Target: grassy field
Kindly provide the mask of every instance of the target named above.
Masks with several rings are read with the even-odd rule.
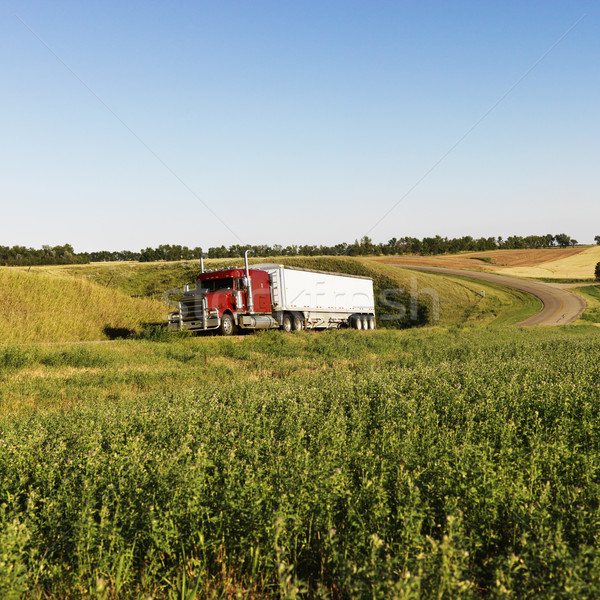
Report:
[[[567,257],[548,261],[536,265],[518,266],[502,269],[502,274],[524,277],[565,280],[572,279],[594,279],[594,270],[595,266],[600,260],[600,246],[591,247]]]
[[[555,247],[553,248],[505,250],[494,250],[479,252],[463,252],[456,254],[449,254],[430,256],[415,256],[411,255],[395,257],[378,257],[373,260],[385,262],[445,266],[451,268],[470,268],[497,271],[499,267],[505,268],[522,267],[538,267],[546,263],[573,258],[577,255],[587,251],[593,247],[575,247],[563,248]]]
[[[591,247],[529,249],[525,250],[498,250],[483,252],[462,253],[454,255],[381,257],[373,259],[380,262],[417,265],[444,266],[442,267],[489,271],[512,276],[539,279],[545,281],[594,281],[594,267],[600,260],[600,246]]]
[[[139,333],[145,324],[164,320],[165,307],[158,301],[147,298],[132,298],[117,289],[111,289],[87,280],[33,269],[29,272],[13,268],[0,267],[0,305],[2,309],[0,316],[0,341],[5,342],[53,342],[109,339],[114,336]]]
[[[571,291],[583,297],[586,301],[588,306],[585,312],[581,317],[582,321],[589,322],[600,325],[600,285],[596,284],[596,285],[585,286],[574,288]]]
[[[418,320],[403,330],[381,317],[407,298],[400,293],[377,300],[381,328],[374,331],[264,332],[230,338],[175,335],[153,326],[166,309],[158,299],[164,289],[192,280],[197,263],[104,265],[0,271],[4,344],[0,344],[0,598],[180,598],[513,598],[554,597],[595,598],[600,594],[599,503],[600,490],[600,375],[597,319],[600,300],[596,286],[578,289],[591,306],[579,326],[537,329],[506,328],[538,309],[534,298],[486,284],[407,271],[361,259],[289,259],[305,267],[372,275],[379,295],[392,287],[419,295]]]
[[[2,418],[0,422],[0,598],[73,598],[297,598],[457,598],[598,597],[600,565],[598,503],[600,492],[600,441],[598,331],[594,326],[529,330],[489,327],[455,326],[405,330],[303,332],[293,336],[271,331],[238,338],[175,338],[165,341],[123,340],[96,345],[4,346],[0,352]]]
[[[0,297],[6,310],[0,318],[0,333],[4,341],[20,342],[35,341],[43,342],[100,340],[139,335],[147,324],[164,322],[167,312],[173,309],[160,302],[165,292],[193,281],[200,268],[199,261],[182,261],[177,263],[96,263],[88,265],[51,266],[27,268],[0,268]],[[322,257],[272,259],[286,264],[327,271],[335,271],[373,277],[376,296],[376,307],[380,326],[403,327],[430,325],[450,325],[468,321],[482,324],[516,322],[540,309],[539,300],[520,292],[457,278],[443,278],[434,275],[405,270],[366,259]],[[206,261],[207,268],[219,268],[233,262],[229,259]],[[250,262],[264,262],[264,259],[254,259]],[[411,293],[417,302],[411,305]]]

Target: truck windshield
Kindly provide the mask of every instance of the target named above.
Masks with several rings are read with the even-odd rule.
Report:
[[[229,290],[233,289],[233,278],[221,278],[217,279],[210,279],[202,281],[198,280],[197,283],[197,289],[203,292],[207,293],[225,290]]]

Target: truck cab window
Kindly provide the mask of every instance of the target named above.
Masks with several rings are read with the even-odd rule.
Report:
[[[204,292],[209,293],[220,291],[232,290],[234,281],[233,278],[221,278],[217,279],[210,279],[202,281],[198,280],[197,283],[197,288]]]

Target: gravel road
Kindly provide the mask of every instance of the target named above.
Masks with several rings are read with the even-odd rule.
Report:
[[[514,277],[483,272],[451,268],[393,263],[395,267],[432,272],[448,275],[465,277],[476,280],[480,280],[513,288],[529,293],[539,298],[543,304],[542,310],[531,317],[514,325],[519,326],[531,326],[540,325],[549,326],[569,324],[579,318],[586,308],[586,303],[582,298],[566,290],[550,284],[522,279]]]

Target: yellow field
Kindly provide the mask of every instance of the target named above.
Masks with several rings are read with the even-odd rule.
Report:
[[[496,270],[502,274],[523,277],[547,278],[558,279],[593,279],[595,266],[600,260],[600,246],[595,246],[568,257],[539,264],[535,266],[526,266],[502,268]]]
[[[493,272],[520,277],[527,277],[557,279],[593,279],[595,266],[600,260],[600,246],[593,247],[498,250],[483,252],[460,253],[456,255],[377,257],[372,260],[389,264],[435,266]]]

